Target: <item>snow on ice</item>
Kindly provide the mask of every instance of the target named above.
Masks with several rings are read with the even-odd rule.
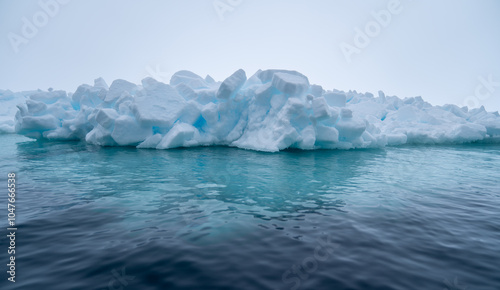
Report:
[[[484,140],[500,140],[500,117],[498,112],[490,113],[483,108],[470,110],[453,105],[433,106],[419,97],[401,99],[394,96],[387,96],[381,91],[376,97],[369,93],[326,91],[320,86],[310,84],[306,76],[295,71],[279,70],[262,70],[248,78],[243,70],[238,70],[222,82],[217,82],[209,76],[203,78],[189,71],[179,71],[172,76],[169,85],[150,78],[143,79],[140,86],[124,80],[115,80],[109,87],[102,78],[95,80],[94,86],[83,84],[73,93],[51,90],[14,93],[10,91],[0,90],[0,132],[21,134],[34,139],[69,140],[84,140],[89,143],[105,146],[136,146],[140,148],[166,149],[179,147],[223,145],[255,150],[273,152],[289,148],[310,149],[362,148],[392,146],[406,144],[429,144],[460,143]]]

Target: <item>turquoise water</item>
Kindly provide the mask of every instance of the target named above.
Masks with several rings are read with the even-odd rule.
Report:
[[[78,142],[40,142],[13,135],[1,135],[1,184],[6,184],[7,172],[16,172],[18,190],[17,213],[18,229],[17,281],[14,287],[3,279],[0,288],[40,289],[500,289],[500,144],[473,144],[450,146],[410,146],[364,150],[328,150],[264,153],[224,147],[211,147],[165,150],[141,150],[133,148],[100,147]],[[1,244],[7,249],[7,239],[2,234]],[[2,250],[1,260],[7,261],[6,251]]]

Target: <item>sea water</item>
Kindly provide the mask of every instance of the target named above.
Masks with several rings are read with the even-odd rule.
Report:
[[[473,144],[446,146],[409,146],[364,150],[347,150],[285,151],[277,153],[265,153],[225,147],[206,147],[165,150],[138,149],[131,147],[98,147],[79,142],[35,141],[15,135],[1,135],[0,140],[0,163],[4,210],[1,258],[7,264],[7,173],[16,172],[17,197],[16,284],[8,282],[6,274],[0,285],[24,289],[500,289],[500,144]]]

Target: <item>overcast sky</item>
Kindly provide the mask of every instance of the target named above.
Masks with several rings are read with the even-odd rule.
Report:
[[[82,83],[93,83],[94,79],[101,76],[110,84],[114,79],[121,78],[137,83],[146,76],[152,76],[167,83],[174,72],[187,69],[204,76],[208,73],[217,80],[222,80],[238,69],[243,68],[249,76],[259,69],[278,68],[297,70],[307,75],[312,83],[320,84],[326,89],[354,90],[375,93],[382,89],[386,94],[402,97],[421,96],[432,104],[483,105],[490,111],[500,110],[500,1],[492,0],[471,1],[449,0],[434,1],[386,0],[375,1],[287,0],[187,0],[169,1],[78,0],[54,2],[56,0],[0,0],[0,88],[15,91],[50,87],[73,91]]]

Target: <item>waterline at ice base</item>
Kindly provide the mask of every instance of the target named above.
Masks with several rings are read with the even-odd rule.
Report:
[[[0,91],[1,114],[0,119],[0,132],[21,134],[31,138],[55,140],[84,140],[89,143],[105,146],[132,146],[161,149],[184,147],[222,145],[254,150],[273,152],[290,148],[309,150],[316,149],[336,149],[369,148],[410,144],[455,144],[481,141],[500,143],[500,117],[498,112],[491,113],[482,108],[469,110],[455,105],[434,106],[417,97],[402,99],[379,92],[377,96],[350,91],[326,90],[318,85],[310,84],[307,77],[297,71],[281,70],[260,70],[248,78],[244,70],[238,70],[220,83],[209,76],[203,78],[189,71],[180,71],[174,74],[168,85],[148,77],[139,85],[123,80],[115,80],[109,87],[102,78],[95,80],[94,86],[83,84],[72,94],[57,90],[22,92]]]

